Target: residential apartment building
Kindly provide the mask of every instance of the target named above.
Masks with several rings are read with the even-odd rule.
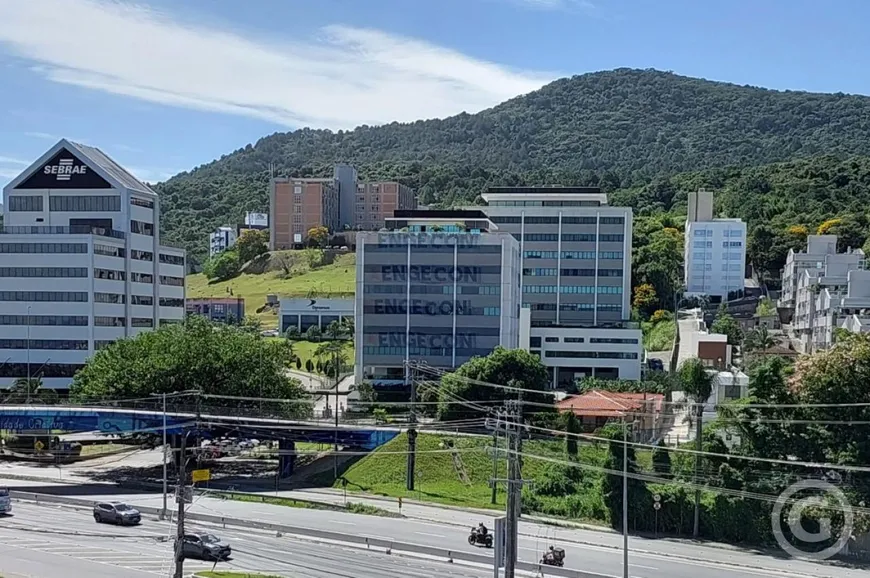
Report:
[[[96,148],[61,140],[3,189],[3,223],[0,234],[0,387],[9,387],[17,378],[40,377],[44,387],[67,390],[74,374],[94,352],[120,338],[132,336],[165,323],[181,322],[184,317],[185,251],[160,244],[160,199],[155,192]]]
[[[231,227],[224,226],[220,227],[209,235],[209,256],[212,257],[232,247],[235,243],[237,239],[237,231]]]
[[[270,246],[274,249],[302,248],[307,241],[307,234],[310,229],[321,225],[333,232],[345,230],[377,230],[385,226],[385,221],[396,210],[416,209],[416,199],[411,189],[396,182],[359,182],[356,169],[348,165],[336,165],[332,178],[316,179],[272,178],[270,190]]]
[[[833,255],[837,253],[837,243],[838,239],[836,235],[810,235],[807,239],[807,246],[805,251],[797,251],[790,249],[787,256],[785,265],[781,274],[782,285],[781,294],[777,306],[794,310],[798,284],[798,281],[802,275],[804,270],[811,269],[821,269],[824,259],[828,255]]]
[[[455,368],[476,355],[486,356],[498,345],[516,349],[519,343],[520,293],[520,263],[519,244],[510,234],[500,232],[481,211],[416,211],[398,212],[395,218],[387,219],[388,232],[362,232],[357,235],[357,278],[355,313],[356,383],[366,380],[382,386],[406,384],[406,364],[410,361],[424,361],[433,367]]]
[[[805,269],[799,279],[792,328],[795,337],[799,339],[803,353],[810,353],[828,348],[834,343],[835,329],[841,327],[853,331],[856,321],[860,332],[870,305],[870,271],[865,270],[864,252],[859,249],[842,254],[826,255],[821,268]]]
[[[549,369],[553,387],[566,387],[585,375],[605,378],[640,379],[643,348],[641,330],[630,321],[632,208],[608,206],[607,196],[597,188],[577,187],[493,187],[482,195],[486,205],[482,209],[499,230],[511,233],[520,243],[522,306],[527,313],[521,318],[521,346],[539,355]]]
[[[688,214],[685,229],[685,278],[686,294],[690,296],[700,296],[705,295],[726,301],[730,292],[740,291],[744,288],[746,253],[746,224],[739,219],[713,219],[713,192],[702,191],[688,193]]]

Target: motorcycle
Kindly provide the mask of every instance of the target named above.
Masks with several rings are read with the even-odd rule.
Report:
[[[558,548],[550,547],[549,551],[544,553],[540,563],[546,565],[562,567],[564,564],[564,558],[565,554],[563,548]]]
[[[468,538],[468,544],[475,546],[482,545],[487,548],[491,548],[493,544],[493,536],[489,533],[484,534],[480,532],[478,528],[472,528],[471,532]]]

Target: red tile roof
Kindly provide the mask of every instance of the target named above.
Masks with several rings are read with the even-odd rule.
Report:
[[[556,404],[557,409],[561,411],[572,410],[577,416],[600,417],[618,417],[626,413],[641,412],[645,410],[644,404],[646,403],[646,410],[660,411],[664,398],[663,394],[620,393],[597,390],[592,390],[583,394],[566,398]]]

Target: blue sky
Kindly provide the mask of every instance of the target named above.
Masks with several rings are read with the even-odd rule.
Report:
[[[863,28],[870,19],[870,2],[863,0],[461,0],[140,0],[4,0],[0,8],[0,187],[62,136],[98,146],[142,178],[154,182],[213,159],[274,132],[309,126],[337,129],[478,111],[564,76],[620,67],[655,68],[692,76],[783,89],[870,94],[865,58],[870,52],[870,37]]]

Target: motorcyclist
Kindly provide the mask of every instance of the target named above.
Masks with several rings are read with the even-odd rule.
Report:
[[[486,536],[488,531],[486,527],[483,523],[479,523],[477,531],[480,536]]]

